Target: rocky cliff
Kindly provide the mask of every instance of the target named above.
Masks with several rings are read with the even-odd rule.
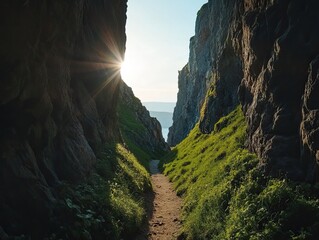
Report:
[[[317,1],[286,0],[276,1],[228,0],[214,1],[210,0],[198,13],[195,36],[191,39],[189,62],[179,74],[179,87],[178,100],[174,115],[174,123],[169,134],[169,144],[174,145],[181,141],[198,121],[202,133],[209,133],[218,119],[229,112],[240,102],[243,108],[248,125],[248,147],[261,158],[260,166],[269,174],[275,176],[286,176],[295,180],[318,181],[318,176],[319,145],[318,130],[318,105],[315,100],[318,96],[317,76],[318,72],[318,43],[319,32],[315,27],[319,20],[319,16],[316,11],[319,6]]]
[[[46,0],[44,1],[2,1],[0,5],[1,18],[0,63],[1,78],[0,83],[0,202],[0,231],[2,236],[4,231],[10,234],[33,233],[34,240],[38,238],[41,231],[46,231],[48,217],[56,200],[55,188],[63,181],[74,183],[82,182],[90,173],[96,160],[96,156],[102,144],[118,137],[116,109],[120,79],[119,68],[125,47],[126,0],[66,1]]]
[[[144,152],[143,156],[139,157],[145,162],[144,166],[148,167],[150,158],[158,158],[159,154],[163,154],[171,149],[165,141],[162,135],[162,130],[161,126],[159,122],[156,118],[150,117],[149,111],[144,107],[139,99],[134,96],[133,90],[122,81],[120,88],[120,96],[118,108],[119,121],[121,133],[124,141],[135,155],[139,155],[139,153]]]
[[[288,0],[284,1],[266,1],[262,3],[257,1],[245,1],[243,21],[242,56],[244,66],[244,76],[240,89],[240,98],[249,126],[248,133],[250,149],[258,154],[262,160],[262,164],[267,172],[273,175],[284,175],[297,180],[318,181],[319,140],[318,129],[318,86],[317,82],[319,45],[318,47],[319,31],[315,26],[319,21],[318,9],[319,5],[318,1],[309,1]]]
[[[236,20],[240,18],[239,3],[236,1],[210,1],[200,9],[197,15],[195,35],[190,41],[190,47],[189,61],[186,65],[179,73],[179,78],[178,82],[179,88],[177,104],[174,111],[173,124],[169,132],[168,139],[168,143],[173,146],[183,140],[200,119],[200,126],[203,132],[209,133],[220,117],[226,115],[238,105],[237,89],[242,78],[242,65],[238,50],[240,47],[240,42],[233,40],[237,37],[240,38],[240,22]]]

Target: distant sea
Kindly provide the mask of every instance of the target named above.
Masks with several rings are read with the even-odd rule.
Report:
[[[169,128],[162,128],[162,133],[165,140],[166,142],[167,140],[168,135],[169,131]]]
[[[150,114],[152,117],[156,117],[161,124],[162,128],[162,134],[166,142],[168,137],[169,127],[173,124],[173,120],[172,120],[174,108],[176,104],[175,102],[143,102],[143,105],[149,110]]]
[[[172,113],[174,112],[174,108],[176,104],[175,102],[142,102],[142,103],[149,111],[164,112],[168,112]]]

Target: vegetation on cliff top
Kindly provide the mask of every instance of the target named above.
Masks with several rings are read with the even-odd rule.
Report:
[[[238,108],[215,124],[214,131],[210,134],[202,134],[196,126],[185,140],[175,147],[172,152],[163,159],[164,165],[164,172],[173,182],[178,194],[184,196],[183,219],[183,235],[188,239],[273,239],[315,239],[319,234],[319,186],[295,183],[284,179],[272,179],[263,175],[257,168],[258,160],[256,156],[245,149],[246,131],[246,124],[240,106]]]
[[[136,157],[121,144],[112,144],[105,146],[104,151],[99,155],[95,173],[91,175],[86,183],[81,184],[74,189],[74,186],[66,185],[60,188],[59,193],[63,201],[58,202],[54,216],[60,216],[59,219],[52,219],[52,234],[50,239],[129,239],[136,234],[141,227],[146,217],[144,202],[144,192],[152,190],[148,173],[145,169],[138,161]]]

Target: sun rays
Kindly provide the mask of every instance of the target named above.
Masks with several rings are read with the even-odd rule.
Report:
[[[136,90],[139,87],[144,83],[146,78],[147,78],[147,72],[150,70],[146,68],[148,59],[142,54],[139,51],[139,49],[133,49],[131,48],[126,50],[125,59],[122,63],[121,66],[121,71],[120,69],[122,79],[126,82],[125,83]]]
[[[121,71],[120,69],[122,79],[129,85],[130,85],[133,83],[129,81],[133,77],[137,75],[139,70],[139,66],[138,62],[133,59],[129,57],[129,54],[122,63],[121,66]]]

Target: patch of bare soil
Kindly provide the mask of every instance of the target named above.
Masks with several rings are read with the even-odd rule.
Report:
[[[136,239],[161,240],[170,240],[177,239],[181,225],[180,219],[181,205],[181,198],[178,197],[173,189],[172,183],[170,183],[167,177],[160,173],[158,169],[159,160],[151,160],[150,165],[151,179],[154,193],[148,197],[150,202],[153,201],[153,204],[148,208],[149,214],[149,220],[148,227],[143,236],[144,237],[140,236]]]

